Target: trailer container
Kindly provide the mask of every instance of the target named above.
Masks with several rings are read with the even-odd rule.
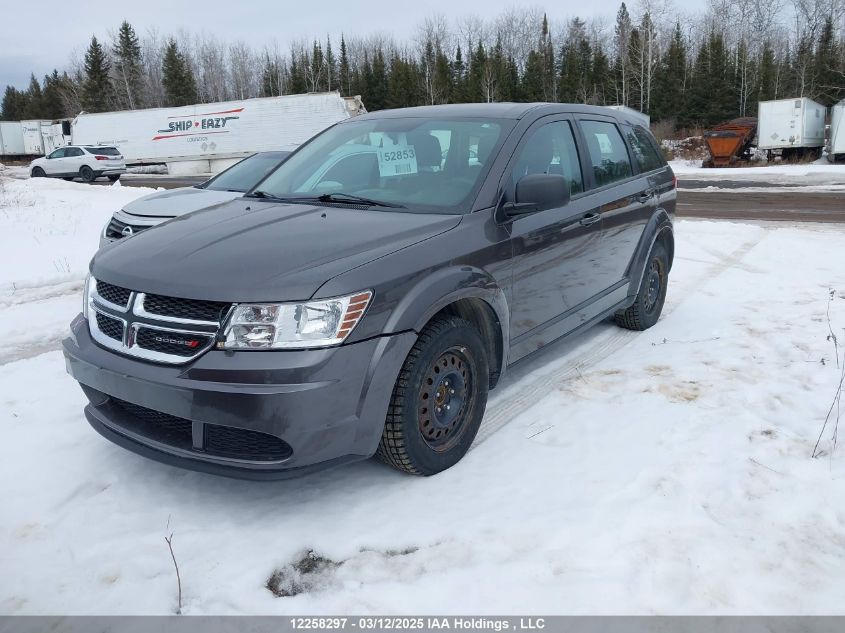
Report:
[[[338,122],[365,111],[359,97],[343,98],[337,91],[252,99],[177,107],[90,114],[80,114],[72,124],[72,142],[76,145],[108,145],[117,147],[129,165],[166,164],[170,174],[183,174],[217,172],[246,156],[258,151],[295,149],[317,133]]]
[[[825,120],[826,110],[824,106],[808,98],[795,98],[760,102],[758,110],[758,149],[765,150],[771,156],[774,150],[780,150],[783,157],[797,157],[808,154],[821,156],[821,149],[825,143]]]
[[[7,159],[10,158],[18,158],[26,155],[24,144],[23,132],[21,123],[16,121],[0,121],[0,157]]]
[[[845,160],[845,98],[831,108],[830,136],[828,144],[828,161],[833,162],[840,160]]]

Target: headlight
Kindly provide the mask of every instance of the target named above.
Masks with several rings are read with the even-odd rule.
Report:
[[[346,339],[361,319],[372,297],[370,290],[343,297],[296,304],[237,304],[226,325],[223,342],[218,343],[218,347],[225,349],[286,349],[324,347],[338,345]]]
[[[90,272],[86,277],[84,284],[83,291],[83,302],[82,313],[84,318],[88,320],[89,310],[90,294],[92,282],[92,278]]]

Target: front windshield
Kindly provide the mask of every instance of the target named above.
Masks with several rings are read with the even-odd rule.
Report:
[[[501,140],[512,125],[511,121],[495,119],[387,118],[349,121],[331,128],[307,144],[255,188],[260,194],[280,198],[305,198],[355,196],[399,210],[438,213],[464,213],[481,184]]]
[[[280,163],[288,153],[284,152],[266,152],[252,155],[237,163],[203,185],[206,190],[244,192],[248,191],[258,183]]]

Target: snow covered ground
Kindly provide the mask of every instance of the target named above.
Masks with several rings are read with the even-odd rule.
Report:
[[[80,305],[79,284],[100,228],[115,207],[144,191],[39,180],[7,184],[0,213],[3,284],[0,288],[0,425],[4,431],[0,477],[0,614],[172,613],[176,607],[176,577],[164,537],[171,534],[182,580],[184,613],[360,613],[845,614],[841,573],[845,565],[845,448],[832,446],[830,426],[821,441],[822,458],[809,458],[841,377],[829,331],[845,342],[845,226],[678,221],[677,254],[664,316],[652,330],[635,334],[604,323],[576,341],[560,343],[512,371],[492,396],[479,439],[461,464],[432,478],[412,478],[370,461],[284,483],[243,482],[186,472],[137,457],[103,440],[83,420],[84,399],[54,346]],[[68,261],[67,269],[51,270],[54,260]]]
[[[768,165],[752,167],[718,168],[701,168],[701,161],[679,159],[670,161],[671,167],[680,180],[679,187],[683,188],[683,180],[713,180],[716,188],[720,180],[762,182],[785,186],[813,187],[818,191],[837,191],[838,187],[845,184],[845,164],[831,164],[824,158],[813,163],[803,164],[787,164],[775,163]]]

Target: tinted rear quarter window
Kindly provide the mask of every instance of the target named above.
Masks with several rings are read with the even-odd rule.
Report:
[[[626,127],[626,133],[632,152],[641,172],[645,172],[660,168],[664,165],[664,161],[656,149],[649,133],[639,126],[632,128]]]
[[[628,178],[632,175],[632,168],[626,147],[620,132],[615,124],[601,121],[581,121],[581,125],[586,141],[590,158],[593,168],[596,185],[599,187]]]
[[[94,155],[111,156],[119,156],[120,152],[116,148],[112,147],[85,147],[85,150],[89,153]]]

